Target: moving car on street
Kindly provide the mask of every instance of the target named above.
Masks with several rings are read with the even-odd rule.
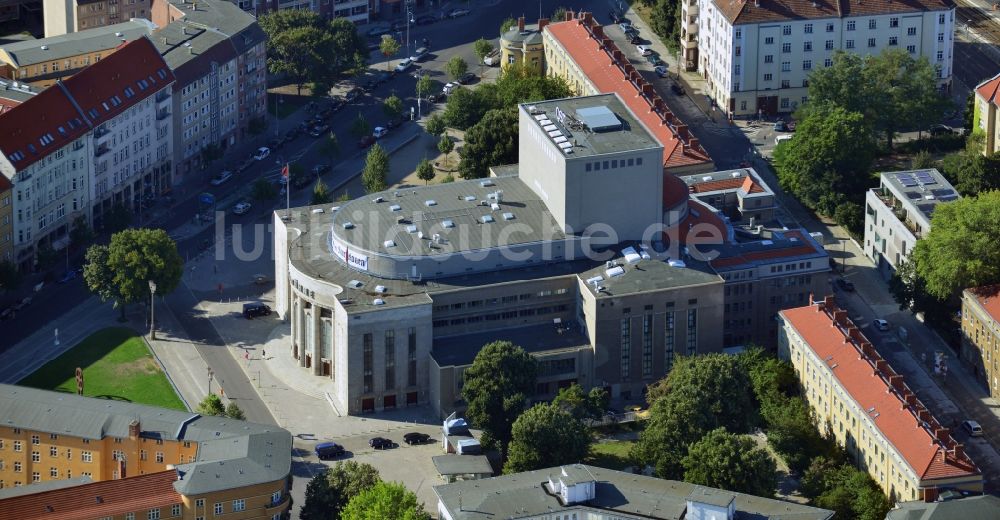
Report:
[[[388,134],[389,130],[388,128],[380,126],[374,128],[372,136],[377,139],[381,138]]]
[[[975,437],[979,437],[983,435],[983,430],[981,426],[977,421],[971,420],[967,420],[962,423],[962,427],[970,436]]]
[[[471,11],[467,9],[463,9],[459,8],[452,11],[449,15],[450,18],[456,18],[468,15]]]
[[[654,70],[658,76],[662,78],[667,76],[668,72],[667,66],[665,65],[661,65],[656,67],[655,66]]]
[[[407,71],[413,64],[415,60],[411,58],[407,58],[400,61],[397,65],[394,70],[397,73],[403,73]]]
[[[877,330],[882,331],[887,331],[891,329],[891,324],[887,320],[881,319],[873,319],[873,324]]]
[[[643,56],[647,56],[653,53],[653,52],[648,46],[644,45],[637,45],[636,48],[639,53]]]
[[[254,160],[260,161],[266,159],[270,154],[270,149],[266,147],[260,147],[254,156]]]
[[[242,215],[248,213],[252,206],[249,202],[245,201],[240,201],[235,205],[233,209],[233,213],[237,215]]]
[[[850,281],[843,278],[837,278],[836,283],[837,287],[845,291],[850,292],[854,292],[855,288],[854,284]]]
[[[220,186],[226,182],[232,177],[232,173],[227,170],[220,173],[211,179],[210,184],[213,186]]]

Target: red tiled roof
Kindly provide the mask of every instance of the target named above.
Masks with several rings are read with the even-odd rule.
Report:
[[[715,213],[698,201],[688,200],[689,214],[677,227],[677,237],[682,245],[720,245],[725,242],[727,234],[725,222]]]
[[[122,517],[128,512],[134,512],[157,508],[166,508],[182,502],[182,496],[174,489],[173,484],[178,478],[175,469],[123,479],[96,482],[0,500],[0,518],[24,520],[89,520],[105,517]]]
[[[1000,284],[985,286],[968,289],[969,292],[975,296],[980,306],[991,316],[994,321],[1000,322]]]
[[[976,87],[976,93],[988,103],[991,103],[996,105],[1000,105],[1000,99],[998,99],[997,95],[1000,90],[1000,74],[998,74],[990,79],[983,82]]]
[[[95,127],[111,119],[147,97],[151,93],[174,81],[174,76],[149,38],[142,37],[123,45],[115,52],[64,81],[64,85],[71,93],[80,108]],[[125,93],[127,87],[134,94],[130,97]]]
[[[775,246],[771,249],[752,251],[732,256],[721,258],[711,261],[712,267],[730,267],[736,265],[758,261],[768,260],[815,254],[817,251],[805,237],[798,230],[785,231],[785,236],[791,238],[795,238],[799,240],[798,245],[786,247]]]
[[[841,0],[761,0],[757,2],[744,0],[715,0],[716,5],[721,13],[733,24],[744,24],[790,20],[851,17],[881,14],[919,12],[951,9],[954,5],[953,0],[911,0],[907,1],[889,0],[867,0],[861,1]]]
[[[62,82],[58,83],[10,110],[0,114],[0,150],[17,170],[22,170],[83,135],[93,126],[98,125],[121,113],[174,79],[173,75],[148,38],[139,38],[124,45],[120,49]],[[126,89],[134,95],[128,96]]]
[[[690,138],[693,145],[686,150],[680,136],[669,126],[665,124],[648,99],[660,99],[650,86],[636,73],[641,85],[648,85],[647,96],[643,96],[641,88],[632,82],[611,57],[616,53],[621,54],[616,45],[609,38],[603,44],[608,50],[602,49],[602,43],[595,39],[585,24],[594,23],[592,30],[601,31],[601,27],[596,22],[579,19],[550,24],[544,27],[563,47],[587,77],[601,93],[617,93],[640,121],[651,131],[664,147],[664,168],[710,163],[710,158],[695,138]],[[661,107],[670,117],[675,127],[683,128],[682,132],[687,132],[687,127],[667,109],[665,103]],[[621,56],[620,61],[630,68],[627,59]]]
[[[836,308],[831,297],[822,303],[780,311],[785,321],[798,333],[819,359],[824,360],[835,378],[862,410],[873,410],[867,414],[887,441],[891,443],[922,481],[945,478],[975,477],[981,475],[977,467],[966,454],[952,452],[956,444],[946,428],[942,428],[888,364],[847,317],[847,313]]]
[[[12,185],[8,179],[4,175],[0,175],[0,194],[9,190],[12,188]]]
[[[19,105],[20,101],[0,97],[0,114],[4,113]]]

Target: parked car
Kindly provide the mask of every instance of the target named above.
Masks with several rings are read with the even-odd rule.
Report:
[[[983,435],[983,430],[981,426],[977,421],[971,420],[967,420],[962,422],[961,426],[970,436],[975,437],[979,437]]]
[[[645,57],[646,61],[655,67],[658,66],[666,66],[665,62],[663,62],[659,55],[654,52],[649,55]]]
[[[782,120],[778,119],[773,125],[773,130],[777,132],[784,132],[788,131],[788,127],[786,123]]]
[[[331,166],[327,164],[317,164],[312,168],[312,172],[314,176],[319,176],[328,172],[331,170]]]
[[[254,156],[254,160],[260,161],[266,159],[270,154],[270,149],[266,147],[260,147]]]
[[[648,55],[652,54],[653,51],[648,46],[644,45],[637,45],[636,48],[639,53],[643,56],[648,56]]]
[[[407,58],[400,61],[394,69],[395,73],[403,73],[407,71],[413,65],[414,61],[410,58]]]
[[[383,71],[377,74],[376,79],[375,77],[376,84],[380,85],[385,83],[389,81],[393,76],[388,72]]]
[[[438,18],[433,16],[420,16],[415,21],[416,25],[427,25],[432,24],[438,21]]]
[[[220,173],[211,179],[210,184],[214,186],[219,186],[226,182],[232,177],[232,173],[228,170]]]
[[[467,9],[465,9],[460,8],[452,11],[449,15],[450,18],[456,18],[468,15],[471,11]]]
[[[0,313],[0,320],[8,320],[14,318],[15,314],[14,310],[11,308],[4,308]]]
[[[252,319],[259,316],[267,316],[271,314],[272,310],[268,305],[257,302],[245,303],[243,306],[243,316],[247,319]]]
[[[776,146],[783,142],[791,140],[794,136],[785,134],[786,135],[779,135],[775,137],[775,144]]]
[[[935,124],[930,127],[928,131],[932,136],[954,135],[956,133],[952,127],[942,124]]]
[[[424,444],[430,439],[430,435],[424,433],[416,432],[411,432],[404,435],[404,442],[409,445],[420,444]]]
[[[624,31],[629,31],[632,27],[631,23],[628,20],[622,19],[618,22],[619,27]]]
[[[855,289],[854,283],[850,281],[843,278],[837,278],[835,284],[841,289],[848,292],[853,292]]]
[[[639,34],[630,33],[626,34],[626,38],[629,43],[635,45],[642,44],[642,39],[637,35]]]
[[[350,89],[345,95],[345,102],[354,102],[362,93],[361,89],[357,88]]]
[[[447,96],[451,94],[454,90],[460,87],[460,84],[456,82],[448,82],[443,86],[442,93]]]
[[[379,126],[374,129],[372,136],[376,139],[381,138],[388,134],[389,130],[385,127]]]
[[[609,11],[609,17],[611,21],[615,24],[619,23],[623,20],[622,15],[620,12],[614,10],[610,10],[612,11]]]
[[[639,31],[633,26],[629,26],[624,28],[623,29],[623,33],[624,33],[626,37],[638,37],[639,35]]]
[[[77,278],[78,273],[74,270],[70,270],[65,272],[61,278],[57,281],[61,284],[64,284]]]
[[[439,102],[447,98],[444,92],[439,92],[437,93],[431,93],[426,96],[425,100],[429,103],[434,103]]]
[[[491,66],[499,66],[501,59],[501,51],[498,49],[493,49],[490,53],[485,56],[483,60],[484,65]]]
[[[475,80],[476,76],[473,72],[467,72],[457,79],[458,84],[468,84]]]
[[[392,129],[396,128],[402,125],[406,120],[403,116],[399,116],[392,119],[387,122],[387,128]]]
[[[666,65],[659,65],[654,68],[655,73],[660,77],[666,77],[668,74],[668,69]]]
[[[368,135],[361,138],[358,142],[358,148],[364,149],[369,147],[376,142],[375,136]]]
[[[321,460],[326,460],[338,457],[345,454],[345,450],[343,446],[333,442],[324,442],[316,445],[314,450],[317,457]]]
[[[384,35],[392,33],[390,27],[377,27],[372,29],[367,32],[367,36],[371,38],[379,38]]]
[[[682,85],[681,85],[677,83],[672,83],[670,87],[671,91],[676,95],[683,95],[685,94],[685,90]]]
[[[413,62],[419,62],[429,54],[429,50],[425,47],[417,48],[413,55],[409,59]]]
[[[379,437],[375,437],[369,440],[369,446],[377,450],[381,450],[394,447],[393,441],[385,438]]]
[[[242,215],[248,213],[252,207],[250,203],[246,201],[239,201],[233,208],[233,213],[236,215]]]
[[[310,131],[310,135],[315,138],[318,138],[325,134],[330,129],[329,125],[325,124],[319,124]]]
[[[889,322],[883,319],[873,319],[873,324],[877,330],[882,331],[886,331],[890,330],[891,326]]]
[[[12,307],[13,311],[17,312],[32,304],[33,299],[31,296],[27,296],[18,302]]]

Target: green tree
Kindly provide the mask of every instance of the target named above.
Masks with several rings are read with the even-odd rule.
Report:
[[[438,150],[444,155],[444,162],[446,169],[450,163],[450,155],[449,155],[454,148],[454,143],[448,135],[447,133],[443,133],[437,145]]]
[[[331,202],[333,197],[325,183],[321,179],[317,179],[316,183],[313,190],[311,202],[312,205],[326,204]]]
[[[400,51],[401,45],[396,39],[389,35],[383,35],[379,45],[379,49],[381,53],[386,59],[386,67],[388,72],[390,69],[390,63],[389,58],[395,55]]]
[[[836,223],[849,231],[852,236],[861,239],[864,233],[864,218],[862,206],[857,202],[850,200],[842,200],[834,207],[833,217]]]
[[[2,260],[0,263],[0,291],[9,291],[16,290],[20,285],[22,278],[20,272],[15,264],[8,260]]]
[[[430,161],[425,158],[418,164],[416,170],[417,178],[424,181],[426,185],[429,181],[434,179],[435,173],[432,165]]]
[[[776,465],[766,450],[758,447],[752,437],[745,435],[737,435],[727,432],[725,428],[719,428],[710,432],[701,439],[689,447],[688,454],[681,460],[684,471],[684,480],[687,482],[765,497],[773,497],[776,485]]]
[[[402,100],[394,94],[392,94],[383,102],[383,110],[387,118],[394,119],[400,116],[404,109]]]
[[[351,122],[350,132],[355,138],[359,139],[372,134],[372,127],[362,113],[359,110],[357,117]]]
[[[814,460],[802,478],[802,489],[804,494],[812,499],[811,503],[816,506],[835,511],[836,518],[850,518],[862,520],[883,520],[892,505],[868,474],[847,464],[823,457],[819,457]]]
[[[600,387],[593,387],[588,394],[580,385],[574,383],[569,386],[560,389],[552,404],[560,408],[579,420],[590,418],[595,419],[600,418],[608,407],[609,397],[606,391]]]
[[[671,51],[675,50],[680,39],[679,29],[680,25],[680,4],[679,0],[643,0],[643,4],[651,7],[649,18],[649,23],[652,29],[660,38]]]
[[[828,442],[820,434],[815,425],[811,410],[803,398],[797,396],[785,398],[762,411],[766,424],[768,442],[776,452],[780,454],[791,469],[798,472],[804,471],[813,459],[828,452]]]
[[[307,10],[284,10],[267,14],[261,18],[282,17],[303,19],[301,25],[289,26],[273,34],[268,33],[268,70],[273,74],[284,74],[296,84],[299,95],[304,84],[311,79],[320,79],[334,66],[334,46],[332,37],[320,24],[319,15]],[[261,23],[266,32],[270,24]]]
[[[512,433],[508,457],[504,467],[504,473],[516,473],[580,462],[587,456],[591,442],[591,437],[587,428],[576,418],[558,405],[540,403],[527,410],[516,419],[512,426]]]
[[[567,8],[563,6],[558,6],[553,12],[550,19],[554,22],[564,21],[567,13],[568,12]]]
[[[1000,229],[995,225],[1000,217],[1000,190],[981,193],[976,197],[967,197],[937,206],[932,217],[930,230],[914,247],[912,257],[918,280],[923,282],[927,293],[941,300],[957,295],[962,289],[1000,282]]]
[[[954,186],[962,195],[967,197],[976,195],[982,192],[1000,189],[1000,156],[986,156],[982,155],[980,146],[972,145],[963,150],[947,155],[942,161],[942,172],[952,181]]]
[[[224,412],[225,416],[231,419],[240,420],[246,420],[245,415],[241,408],[237,405],[235,401],[230,401],[226,407]]]
[[[377,470],[369,464],[352,461],[342,461],[337,463],[332,467],[316,475],[308,484],[305,495],[305,502],[300,513],[300,520],[329,520],[341,518],[341,512],[350,500],[366,489],[370,489],[381,481]]]
[[[209,394],[197,405],[196,412],[202,415],[217,416],[226,416],[226,409],[218,395],[214,394]]]
[[[468,63],[460,56],[455,55],[446,63],[446,70],[451,78],[454,80],[458,80],[462,76],[468,71]]]
[[[443,117],[439,113],[435,113],[427,118],[425,126],[427,132],[433,136],[438,137],[446,131],[447,126]]]
[[[316,79],[311,83],[310,87],[310,91],[312,96],[318,98],[324,98],[329,95],[331,90],[332,86],[326,79]]]
[[[422,97],[433,89],[433,85],[434,83],[429,74],[421,74],[418,79],[416,83],[416,93],[418,98]]]
[[[389,518],[401,520],[430,520],[430,515],[426,512],[414,493],[408,490],[400,483],[379,482],[373,486],[362,491],[350,499],[344,509],[340,518],[344,520],[381,520]]]
[[[776,147],[773,159],[779,181],[782,187],[791,192],[807,207],[832,215],[837,205],[843,200],[841,194],[861,194],[871,183],[869,170],[875,155],[874,140],[862,114],[858,112],[850,112],[841,107],[829,103],[814,105],[812,101],[806,117],[800,124],[794,138]],[[842,198],[829,197],[832,193]]]
[[[929,151],[925,150],[921,150],[912,157],[910,163],[910,168],[913,170],[932,168],[935,162]]]
[[[518,115],[514,108],[491,110],[485,114],[481,120],[466,131],[464,145],[459,154],[461,158],[459,169],[460,176],[465,179],[488,177],[490,166],[516,163],[518,159]]]
[[[480,38],[473,43],[474,52],[477,57],[480,68],[482,71],[483,61],[486,56],[492,52],[494,48],[491,42],[484,38]]]
[[[51,246],[49,243],[42,242],[38,246],[35,255],[36,268],[40,271],[47,269],[54,264],[59,255]]]
[[[385,190],[388,186],[387,182],[387,178],[389,170],[389,157],[380,145],[376,143],[368,151],[364,168],[362,172],[362,182],[367,194]]]
[[[113,205],[107,214],[103,217],[103,226],[105,231],[113,233],[123,230],[131,224],[132,218],[132,213],[121,202]]]
[[[537,361],[520,347],[506,341],[497,341],[485,345],[477,354],[472,364],[463,374],[464,384],[461,394],[468,405],[466,415],[476,427],[482,429],[482,442],[485,446],[496,449],[500,452],[502,460],[506,460],[507,447],[510,442],[513,423],[524,409],[527,398],[535,392]]]
[[[480,95],[470,89],[458,88],[451,92],[448,97],[443,116],[444,120],[448,126],[462,130],[468,129],[481,119],[485,113],[490,107],[483,103]]]
[[[262,178],[258,178],[252,185],[251,190],[251,198],[259,202],[261,202],[273,199],[277,194],[274,184],[266,179]]]
[[[501,22],[499,34],[502,35],[509,31],[512,28],[517,26],[517,20],[511,17],[509,17]]]
[[[485,85],[476,89],[484,104],[490,108],[509,108],[520,103],[570,97],[574,95],[563,78],[556,76],[546,76],[535,69],[520,62],[505,65],[501,70],[496,82],[492,85]]]
[[[70,244],[75,247],[81,246],[90,242],[94,239],[94,233],[87,221],[86,217],[79,215],[73,221],[70,233]]]
[[[332,162],[341,152],[339,141],[335,133],[331,132],[320,142],[320,152]]]
[[[104,300],[113,299],[121,309],[124,318],[124,304],[146,300],[149,296],[149,281],[156,282],[158,295],[169,295],[180,282],[184,264],[177,251],[176,244],[163,229],[127,229],[113,235],[109,245],[92,245],[86,255],[87,263],[84,268],[84,278],[90,290]]]
[[[975,91],[970,91],[966,99],[963,111],[963,126],[965,135],[970,135],[974,130],[975,106],[975,101],[976,95]]]

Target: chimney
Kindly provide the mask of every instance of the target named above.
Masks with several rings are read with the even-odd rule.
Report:
[[[878,374],[886,374],[887,370],[889,367],[887,362],[883,359],[878,359],[875,364],[875,369]]]
[[[585,12],[584,14],[583,12],[583,17],[587,25],[597,25],[593,23],[593,17],[591,13],[589,12]]]
[[[565,16],[564,21],[570,21],[574,19],[575,18],[575,14],[573,10],[568,10],[565,12]]]
[[[953,448],[953,457],[958,460],[964,459],[964,445],[960,443],[956,443]]]
[[[809,292],[808,297],[808,301],[809,305],[813,305],[815,304],[813,292]]]
[[[925,409],[920,409],[917,414],[919,420],[922,422],[926,423],[930,421],[931,417],[930,413]]]
[[[677,133],[683,141],[687,141],[689,136],[688,127],[686,124],[678,124],[676,131]]]
[[[648,99],[655,94],[655,90],[654,90],[653,86],[645,82],[642,87],[642,95]]]
[[[522,16],[518,18],[518,28],[519,32],[521,32],[525,31],[525,20],[524,16]]]
[[[690,138],[689,139],[689,143],[691,147],[691,148],[696,150],[700,149],[700,142],[698,138],[692,137]]]
[[[139,420],[135,419],[129,423],[128,430],[128,434],[130,439],[134,440],[138,438],[140,433],[140,425]]]
[[[948,442],[950,432],[949,428],[942,427],[934,430],[935,437],[940,441],[943,442]]]
[[[824,309],[833,309],[835,301],[834,300],[834,296],[830,295],[824,297],[823,305]]]
[[[902,391],[902,376],[898,375],[889,375],[889,381],[890,387],[898,391]]]
[[[911,392],[907,390],[904,395],[904,400],[907,405],[912,407],[916,406],[918,400],[916,395]]]
[[[538,29],[540,33],[544,28],[544,27],[548,25],[550,21],[549,18],[542,18],[538,20]]]

